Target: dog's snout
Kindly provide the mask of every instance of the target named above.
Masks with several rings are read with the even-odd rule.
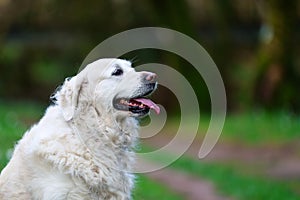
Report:
[[[155,73],[149,72],[144,72],[143,74],[145,83],[146,82],[150,82],[151,83],[156,82],[157,78],[157,75]]]

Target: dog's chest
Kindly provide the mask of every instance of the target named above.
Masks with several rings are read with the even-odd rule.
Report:
[[[32,194],[34,195],[33,199],[68,199],[68,195],[71,190],[74,189],[75,186],[71,178],[66,175],[56,172],[52,170],[47,171],[45,170],[37,170],[41,173],[38,177],[33,177],[31,180],[30,186],[32,191],[34,191]]]

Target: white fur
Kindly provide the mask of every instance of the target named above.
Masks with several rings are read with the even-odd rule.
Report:
[[[128,61],[117,59],[101,59],[90,64],[77,75],[63,83],[62,89],[55,94],[57,101],[55,105],[49,107],[41,120],[29,130],[17,144],[12,158],[6,167],[1,173],[0,180],[0,200],[59,200],[66,199],[70,200],[111,199],[126,200],[131,198],[131,191],[134,185],[134,175],[129,173],[134,163],[134,154],[133,149],[136,142],[138,131],[138,125],[134,114],[126,111],[119,111],[113,108],[112,99],[117,95],[124,97],[132,95],[142,89],[142,76],[144,72],[135,72]],[[124,70],[123,76],[111,76],[117,64]]]

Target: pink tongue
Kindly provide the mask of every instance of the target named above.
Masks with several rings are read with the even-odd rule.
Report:
[[[139,99],[133,99],[136,101],[148,106],[149,108],[153,109],[156,113],[157,114],[161,113],[160,112],[160,107],[154,103],[154,102],[149,99],[141,98],[137,98]]]

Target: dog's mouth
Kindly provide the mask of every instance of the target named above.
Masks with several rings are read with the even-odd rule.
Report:
[[[158,115],[160,112],[160,107],[151,100],[148,97],[148,95],[152,93],[154,89],[151,89],[153,90],[147,92],[144,94],[143,95],[130,98],[114,98],[113,103],[114,108],[118,110],[124,111],[128,111],[134,114],[141,116],[145,115],[149,113],[150,109],[153,109]]]
[[[147,98],[143,97],[138,97],[134,98],[115,98],[113,104],[115,109],[125,111],[129,111],[135,114],[144,115],[148,113],[149,113],[150,109],[152,109],[158,114],[160,113],[160,109],[158,105],[157,105],[151,100]]]

